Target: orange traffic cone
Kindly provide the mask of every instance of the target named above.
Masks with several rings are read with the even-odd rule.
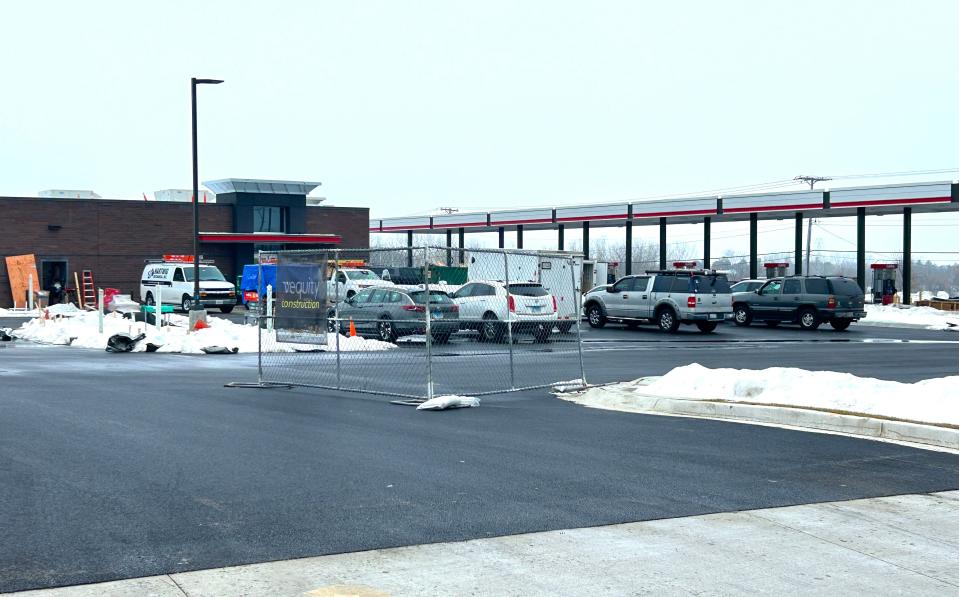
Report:
[[[356,327],[355,326],[354,322],[351,317],[349,323],[349,336],[352,337],[356,337],[357,335]]]
[[[199,330],[209,328],[210,326],[209,324],[202,320],[198,320],[194,326],[194,330]]]

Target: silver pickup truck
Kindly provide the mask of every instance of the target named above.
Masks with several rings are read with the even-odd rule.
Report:
[[[732,318],[732,303],[729,284],[725,275],[707,271],[667,270],[663,271],[649,271],[644,275],[627,276],[608,286],[600,286],[589,291],[583,299],[585,313],[591,327],[600,328],[608,322],[621,322],[632,328],[647,322],[655,323],[662,331],[673,333],[683,324],[695,324],[702,333],[713,332],[719,323]]]

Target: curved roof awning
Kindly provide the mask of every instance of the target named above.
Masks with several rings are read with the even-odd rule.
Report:
[[[338,244],[343,241],[341,235],[331,234],[295,234],[273,233],[235,233],[213,232],[199,232],[199,242],[210,243],[244,243],[267,244]]]
[[[216,194],[231,193],[285,194],[300,195],[307,195],[322,183],[316,182],[255,179],[246,179],[230,178],[203,182],[203,184]]]

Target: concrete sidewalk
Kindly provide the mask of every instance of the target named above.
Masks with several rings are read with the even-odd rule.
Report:
[[[310,596],[461,595],[852,595],[942,595],[959,593],[959,491],[952,491],[758,510],[436,544],[317,557],[175,574],[91,585],[17,593],[24,596],[67,597],[150,595],[158,597],[268,595]]]

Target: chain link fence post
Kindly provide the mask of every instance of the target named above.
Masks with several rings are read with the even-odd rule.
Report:
[[[257,279],[257,296],[259,305],[256,319],[256,323],[258,331],[257,368],[257,381],[258,385],[263,385],[263,376],[262,357],[263,353],[262,340],[262,335],[263,331],[261,323],[261,318],[263,311],[262,306],[263,302],[262,291],[263,285],[262,249],[257,252],[257,266],[258,270]]]
[[[430,279],[429,248],[424,248],[424,263],[423,267],[424,277],[425,303],[425,319],[426,353],[427,379],[426,396],[428,400],[434,398],[434,384],[432,362],[432,346],[433,340],[432,335],[431,322],[432,316],[430,306]]]
[[[342,389],[341,378],[341,365],[340,334],[341,324],[339,312],[340,301],[339,266],[339,250],[335,249],[331,251],[333,258],[333,270],[331,273],[331,278],[334,288],[334,321],[333,330],[335,334],[335,351],[336,389]],[[329,268],[328,263],[325,268]]]
[[[577,283],[577,279],[576,257],[570,257],[570,268],[572,280],[572,288],[576,300],[575,311],[575,320],[577,340],[576,340],[580,370],[580,378],[584,386],[586,385],[585,369],[582,346],[581,324],[582,316],[582,290],[581,286],[582,274],[580,269],[580,284]]]
[[[507,322],[506,324],[510,371],[510,389],[516,389],[515,380],[514,355],[512,320],[512,313],[510,307],[509,265],[509,253],[504,250],[504,285],[506,293],[505,298],[507,302],[506,316]]]

